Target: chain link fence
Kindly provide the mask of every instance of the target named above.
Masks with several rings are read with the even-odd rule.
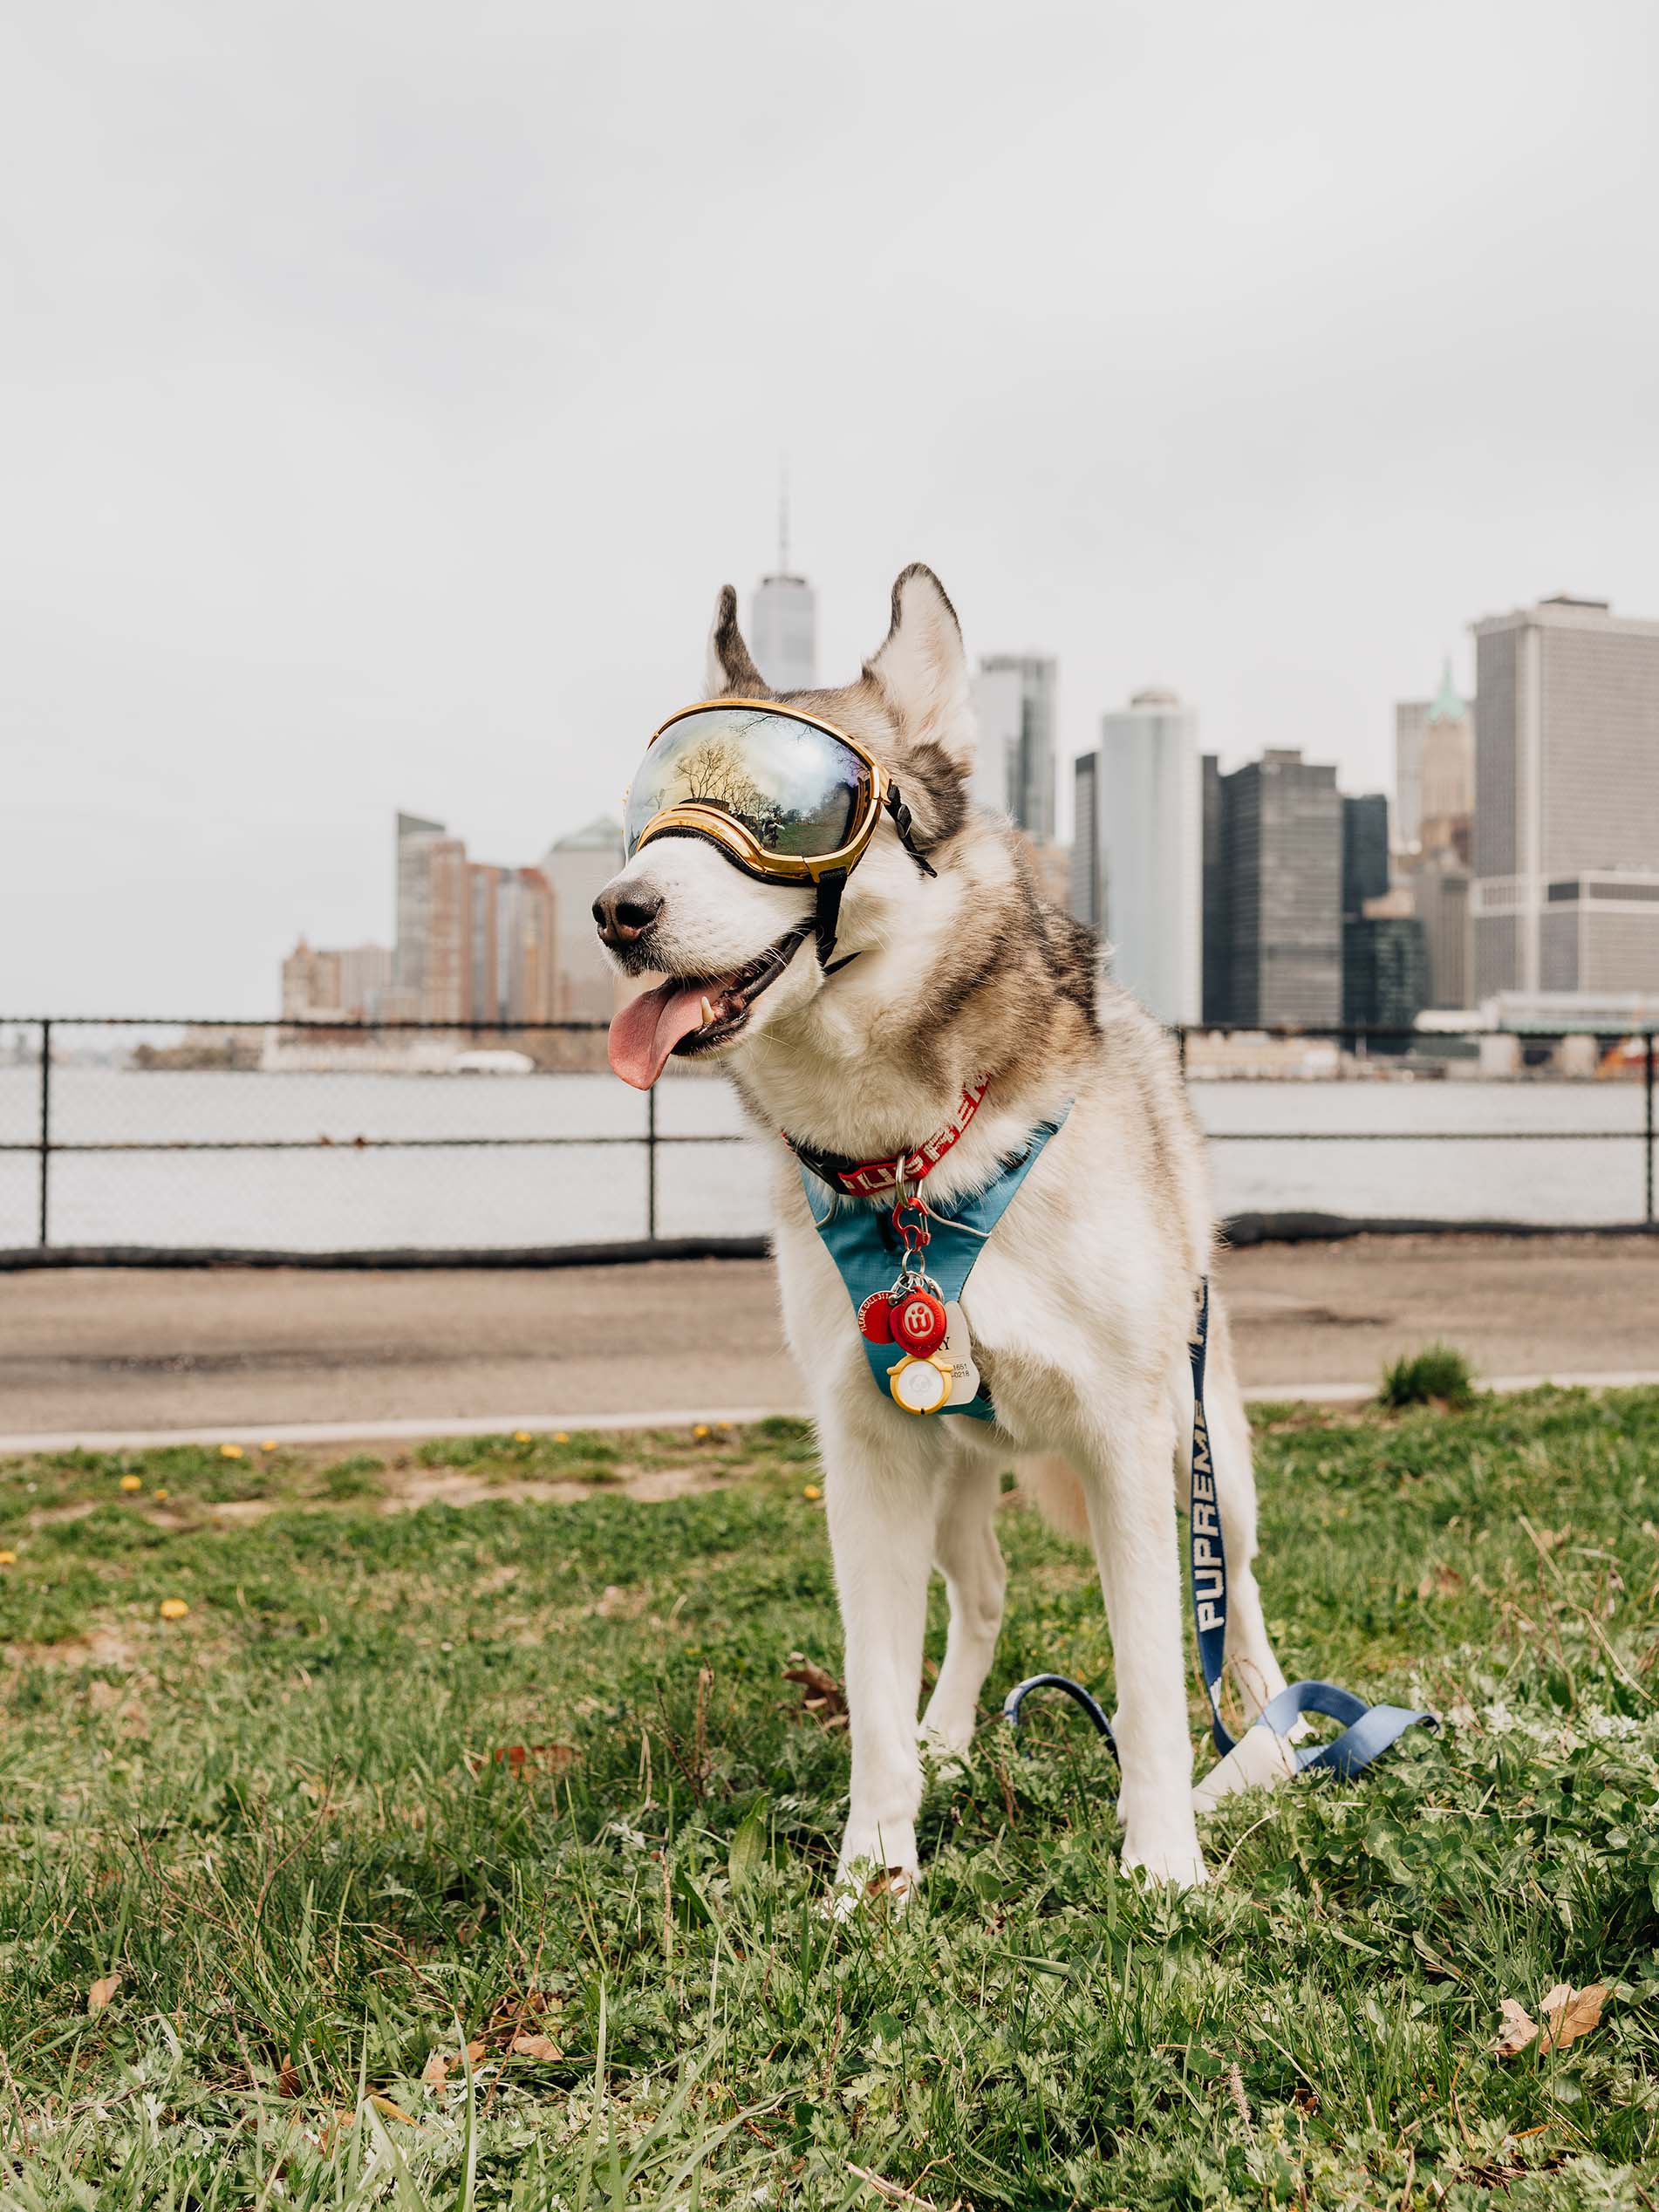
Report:
[[[474,1032],[410,1024],[320,1028],[290,1023],[33,1018],[0,1021],[0,1265],[230,1260],[513,1265],[586,1258],[760,1253],[767,1230],[767,1164],[727,1083],[686,1069],[642,1097],[615,1081],[604,1063],[604,1024],[570,1023]],[[1191,1096],[1213,1141],[1218,1205],[1239,1239],[1367,1226],[1654,1227],[1656,1040],[1652,1034],[1589,1057],[1579,1081],[1543,1068],[1510,1080],[1478,1079],[1469,1040],[1357,1031],[1251,1034],[1255,1059],[1229,1048],[1234,1032],[1182,1035]]]

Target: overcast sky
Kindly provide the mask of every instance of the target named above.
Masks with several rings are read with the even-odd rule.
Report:
[[[392,810],[400,805],[447,820],[480,857],[517,863],[618,800],[651,728],[695,693],[713,594],[727,577],[747,596],[773,553],[777,457],[790,456],[798,561],[819,589],[825,677],[840,679],[879,638],[896,568],[925,557],[954,595],[973,652],[1031,646],[1058,654],[1067,762],[1104,707],[1156,681],[1198,701],[1206,741],[1231,762],[1283,742],[1340,763],[1350,789],[1387,780],[1394,699],[1432,692],[1445,653],[1470,677],[1469,619],[1563,588],[1659,616],[1659,33],[1648,0],[1116,4],[762,0],[667,4],[39,0],[0,24],[0,1011],[269,1012],[296,932],[328,943],[390,935]]]

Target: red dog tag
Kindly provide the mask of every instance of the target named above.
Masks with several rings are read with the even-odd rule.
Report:
[[[857,1318],[860,1330],[866,1341],[877,1344],[890,1344],[893,1340],[889,1294],[884,1291],[873,1294],[860,1304]]]
[[[944,1306],[938,1298],[925,1291],[911,1290],[891,1309],[891,1338],[917,1358],[925,1358],[945,1340],[948,1326]]]

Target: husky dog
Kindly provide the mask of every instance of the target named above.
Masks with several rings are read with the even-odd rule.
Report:
[[[644,845],[595,902],[599,931],[625,973],[667,976],[661,991],[693,1010],[672,1025],[679,1055],[722,1060],[771,1152],[775,1241],[787,1335],[805,1378],[823,1458],[827,1513],[843,1627],[851,1751],[850,1805],[839,1860],[843,1885],[883,1871],[901,1893],[916,1877],[924,1752],[965,1754],[1000,1626],[1006,1574],[994,1530],[1002,1469],[1015,1459],[1023,1489],[1095,1552],[1115,1651],[1124,1864],[1186,1886],[1205,1879],[1192,1799],[1175,1472],[1193,1418],[1187,1348],[1214,1243],[1205,1150],[1169,1038],[1124,992],[1103,981],[1094,936],[1042,898],[1021,838],[966,793],[976,734],[957,614],[933,573],[918,563],[896,579],[888,636],[851,686],[781,695],[857,738],[900,784],[927,877],[884,816],[844,891],[832,973],[814,955],[811,888],[752,880],[701,836],[665,836]],[[875,1388],[846,1288],[815,1227],[795,1157],[780,1137],[852,1160],[892,1159],[950,1123],[966,1087],[985,1082],[983,1103],[923,1187],[932,1202],[985,1188],[1041,1125],[1070,1110],[980,1255],[961,1301],[996,1421],[913,1417]],[[1251,1447],[1220,1300],[1212,1297],[1206,1396],[1230,1580],[1227,1660],[1249,1716],[1283,1687],[1252,1571],[1257,1529]],[[708,697],[771,698],[739,632],[731,587],[720,592],[709,642]],[[946,1656],[918,1732],[926,1589],[935,1564],[948,1587]],[[659,1047],[629,1079],[650,1082],[667,1054]]]

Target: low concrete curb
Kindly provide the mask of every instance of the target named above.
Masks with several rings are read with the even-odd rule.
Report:
[[[556,1415],[502,1415],[259,1426],[232,1424],[209,1429],[51,1432],[0,1435],[0,1457],[81,1451],[100,1452],[222,1444],[304,1445],[412,1442],[437,1437],[684,1428],[700,1424],[743,1426],[772,1417],[805,1417],[798,1408],[721,1408]],[[1482,1389],[1508,1395],[1548,1385],[1598,1390],[1659,1386],[1659,1369],[1628,1372],[1573,1373],[1481,1378]],[[1246,1403],[1360,1404],[1375,1399],[1373,1384],[1332,1382],[1253,1386],[1243,1391]]]

